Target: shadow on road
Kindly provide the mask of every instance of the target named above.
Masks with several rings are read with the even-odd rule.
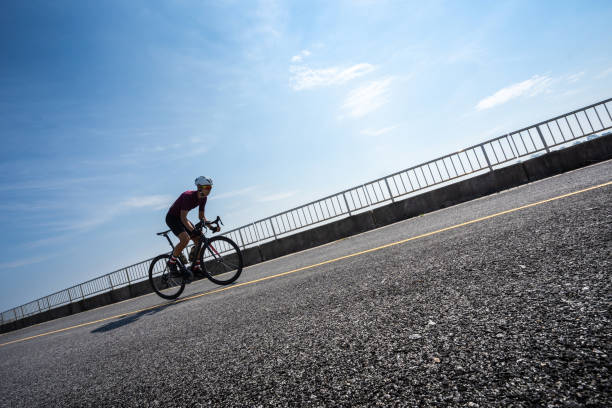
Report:
[[[106,332],[125,326],[134,322],[138,320],[143,316],[148,315],[152,315],[166,308],[175,304],[175,302],[170,302],[151,309],[142,311],[135,314],[131,314],[110,322],[102,326],[91,331],[91,333],[101,333]]]
[[[130,314],[119,318],[91,331],[91,333],[101,333],[110,331],[132,323],[140,319],[142,316],[155,314],[160,311],[176,304],[181,303],[195,299],[217,290],[218,289],[212,289],[191,294],[185,298],[180,298],[174,301],[169,302],[134,314]],[[230,285],[224,287],[230,287],[236,285],[235,282]]]

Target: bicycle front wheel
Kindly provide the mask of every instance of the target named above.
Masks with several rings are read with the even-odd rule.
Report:
[[[149,269],[149,281],[154,291],[161,297],[165,299],[174,299],[178,298],[185,288],[185,282],[183,276],[175,276],[169,269],[167,265],[170,255],[166,254],[162,254],[152,260]]]
[[[210,239],[207,246],[201,251],[200,260],[203,267],[203,271],[209,280],[216,284],[225,285],[233,283],[241,274],[243,267],[243,259],[238,245],[229,238],[222,236],[217,236]]]

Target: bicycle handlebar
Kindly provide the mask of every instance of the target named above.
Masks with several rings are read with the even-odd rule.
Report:
[[[214,221],[206,221],[208,222],[204,223],[201,221],[194,225],[195,229],[200,229],[204,226],[212,230],[211,225],[216,224],[214,229],[215,229],[219,228],[219,224],[224,225],[221,219],[218,215]]]

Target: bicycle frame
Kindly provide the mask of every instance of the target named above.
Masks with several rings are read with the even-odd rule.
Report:
[[[196,248],[195,255],[196,259],[198,258],[200,253],[204,248],[209,247],[217,256],[221,257],[221,255],[210,243],[210,239],[203,232],[198,240],[198,244],[193,244],[194,246],[197,245],[199,246]],[[166,231],[165,233],[161,233],[167,240],[174,252],[175,246],[171,240],[168,235],[170,231]],[[195,259],[190,259],[187,257],[188,262],[193,262]],[[187,245],[185,249],[189,247]]]

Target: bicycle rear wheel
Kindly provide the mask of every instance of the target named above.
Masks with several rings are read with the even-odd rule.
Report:
[[[174,299],[178,298],[185,288],[185,279],[181,276],[173,276],[166,263],[171,256],[167,254],[162,254],[152,260],[149,269],[149,281],[154,291],[161,297],[165,299]]]
[[[238,245],[229,238],[222,236],[215,236],[208,241],[208,245],[201,251],[200,260],[203,267],[203,271],[209,280],[220,285],[226,285],[234,282],[241,274],[243,267],[243,259]]]

